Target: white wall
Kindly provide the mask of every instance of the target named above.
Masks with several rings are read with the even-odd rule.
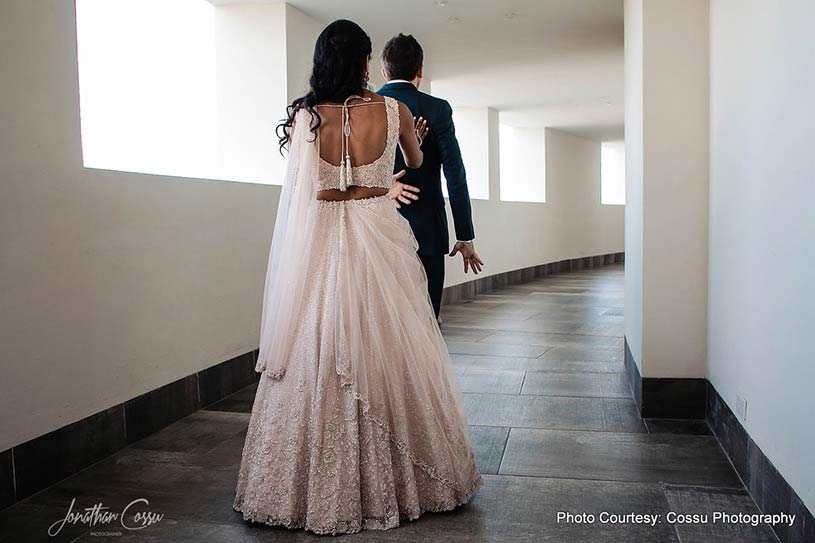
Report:
[[[215,98],[214,6],[200,0],[117,0],[77,0],[78,52],[80,71],[82,135],[84,163],[87,167],[189,177],[213,177],[217,166]]]
[[[547,203],[502,202],[497,200],[499,163],[497,129],[497,116],[495,114],[490,141],[491,154],[490,167],[492,173],[491,200],[476,200],[472,202],[476,236],[475,247],[486,263],[483,274],[488,275],[570,258],[619,252],[623,251],[623,231],[624,209],[619,206],[600,206],[600,143],[554,129],[546,129],[545,136],[546,185]],[[464,275],[461,256],[447,259],[446,274],[446,285],[458,284],[475,278],[472,273]],[[456,238],[451,227],[451,240]],[[453,222],[448,206],[448,218]]]
[[[642,175],[643,147],[643,65],[642,0],[624,0],[624,23],[625,125],[626,195],[625,220],[625,336],[633,357],[642,375],[642,331],[643,323],[642,315],[643,203],[643,179]]]
[[[250,182],[282,185],[285,168],[285,162],[281,155],[274,151],[277,147],[276,127],[288,102],[286,24],[287,5],[279,4],[237,4],[217,7],[214,14],[215,37],[215,70],[217,105],[218,172],[216,178]]]
[[[708,152],[708,0],[631,0],[626,2],[626,100],[627,142],[627,214],[629,235],[626,268],[626,333],[643,377],[704,377],[706,373]]]
[[[517,127],[501,124],[499,129],[500,151],[502,157],[501,168],[500,200],[511,202],[537,202],[542,203],[546,201],[545,129],[543,126],[537,127]]]
[[[812,0],[787,0],[769,3],[761,0],[712,0],[710,17],[711,73],[710,251],[708,349],[709,379],[735,413],[737,393],[748,400],[748,418],[743,423],[750,435],[801,497],[810,510],[815,512],[815,433],[813,427],[815,368],[812,357],[815,251],[815,191],[815,154],[812,149],[815,87],[815,54],[812,47],[812,28],[815,22]]]
[[[709,85],[708,0],[646,0],[644,4],[643,155],[643,274],[643,343],[644,377],[705,377],[706,371],[707,246]]]
[[[0,43],[4,52],[0,70],[4,99],[0,104],[0,255],[0,342],[3,358],[0,379],[0,412],[15,414],[4,418],[0,434],[0,451],[257,347],[262,291],[279,190],[273,186],[83,169],[81,153],[73,3],[6,0],[0,4]],[[497,203],[497,113],[490,111],[490,201],[474,201],[478,249],[487,261],[486,273],[506,271],[553,260],[622,250],[622,210],[618,207],[592,210],[595,218],[585,221],[571,209],[580,193],[591,194],[592,202],[599,202],[599,144],[556,132],[553,160],[564,165],[549,172],[552,199],[548,205]],[[462,274],[459,260],[450,259],[450,284],[473,278]],[[571,167],[590,158],[596,166]],[[302,36],[302,43],[312,47],[314,37]],[[288,67],[289,77],[302,68]]]
[[[5,0],[0,7],[0,38],[4,52],[0,70],[4,98],[0,106],[3,129],[0,133],[0,289],[2,364],[0,383],[0,412],[6,413],[0,433],[0,451],[256,347],[264,276],[279,189],[266,186],[83,169],[81,152],[73,2],[31,2],[27,0]]]
[[[601,203],[612,205],[624,205],[625,201],[625,145],[624,141],[604,141],[601,146]]]
[[[309,79],[311,74],[314,46],[318,35],[327,23],[310,16],[286,3],[285,5],[286,68],[287,80],[287,104],[306,93],[309,87]],[[282,117],[282,112],[277,114]]]
[[[489,199],[489,122],[490,108],[455,107],[453,113],[456,136],[459,144],[466,171],[469,195],[471,199]],[[446,179],[442,173],[443,194],[447,197]]]

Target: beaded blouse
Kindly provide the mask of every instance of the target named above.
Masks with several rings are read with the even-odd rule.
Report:
[[[349,110],[348,99],[343,106],[343,139],[340,165],[335,165],[328,162],[321,157],[319,161],[319,172],[316,191],[336,189],[345,191],[350,186],[356,186],[389,189],[392,183],[392,177],[399,132],[399,113],[398,102],[390,97],[384,97],[386,110],[387,126],[386,144],[382,154],[374,161],[366,164],[354,166],[351,165],[348,147],[348,138],[350,134]]]

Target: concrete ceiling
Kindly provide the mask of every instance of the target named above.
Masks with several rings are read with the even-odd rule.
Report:
[[[560,128],[590,138],[602,140],[623,139],[623,0],[289,0],[289,4],[312,16],[325,21],[346,18],[356,21],[371,35],[374,45],[374,56],[378,56],[386,40],[397,32],[412,33],[425,48],[425,74],[431,81],[432,92],[449,100],[454,106],[493,107],[499,110],[501,122],[517,126],[544,126]],[[214,0],[222,5],[232,0]]]

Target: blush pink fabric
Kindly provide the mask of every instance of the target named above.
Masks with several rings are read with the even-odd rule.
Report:
[[[313,191],[332,183],[323,176],[333,175],[319,165],[316,145],[305,136],[308,118],[300,115],[293,138],[289,172],[281,202],[289,217],[298,217],[302,224],[285,223],[281,233],[293,228],[302,251],[287,251],[286,239],[277,244],[281,254],[270,256],[270,277],[267,281],[258,371],[264,371],[256,395],[241,464],[234,507],[248,520],[330,534],[351,533],[366,529],[391,529],[428,511],[446,511],[469,501],[481,484],[467,431],[459,388],[427,294],[425,273],[416,253],[418,245],[409,226],[387,197],[334,202],[313,200]],[[302,171],[312,172],[307,191],[312,197],[298,204],[298,190],[304,191]],[[373,182],[389,185],[392,164],[378,174],[387,177]],[[281,292],[298,280],[296,292]],[[285,338],[269,337],[282,333],[291,335]],[[293,170],[291,160],[302,161]],[[388,146],[397,144],[389,137]]]

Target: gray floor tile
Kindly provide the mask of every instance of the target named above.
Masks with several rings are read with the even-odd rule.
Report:
[[[468,426],[469,434],[479,469],[482,474],[497,474],[500,465],[509,431],[509,428],[483,426]]]
[[[466,317],[445,317],[445,322],[457,327],[481,329],[491,332],[502,330],[509,331],[543,332],[560,333],[573,333],[583,324],[581,319],[568,319],[548,321],[524,319],[500,318],[493,318],[486,316],[479,315]]]
[[[776,543],[778,540],[770,527],[764,523],[756,526],[745,523],[731,522],[724,518],[714,519],[714,513],[726,513],[730,515],[741,513],[752,515],[760,513],[751,497],[742,489],[720,489],[665,485],[664,492],[672,511],[682,514],[693,514],[706,515],[705,522],[676,524],[676,529],[683,543],[735,542],[742,543]]]
[[[499,474],[642,482],[662,482],[688,484],[701,484],[726,487],[741,487],[741,482],[714,437],[661,434],[644,434],[605,432],[562,431],[512,428]]]
[[[238,543],[296,543],[307,541],[317,540],[316,536],[312,537],[305,532],[271,527],[260,524],[245,523],[223,524],[185,519],[164,518],[161,522],[138,531],[122,531],[122,535],[111,539],[123,543]],[[81,543],[97,543],[101,538],[88,534],[77,541]]]
[[[442,314],[443,326],[470,328],[475,328],[501,330],[507,327],[513,326],[526,320],[524,317],[502,316],[495,316],[485,311],[470,311],[442,310]]]
[[[64,504],[53,506],[41,505],[24,502],[0,511],[0,543],[40,543],[44,542],[67,543],[74,541],[83,534],[89,532],[87,525],[67,523],[61,527],[58,525],[51,528],[53,524],[65,518],[70,504],[70,500]]]
[[[542,358],[538,371],[563,372],[602,373],[621,373],[625,371],[624,361],[620,360],[607,361],[585,360],[553,360]]]
[[[533,320],[529,319],[520,321],[513,325],[502,327],[496,327],[496,329],[501,330],[523,332],[564,333],[575,333],[581,325],[579,319],[572,319],[564,318],[556,320]]]
[[[507,371],[547,371],[556,372],[619,373],[625,370],[623,361],[550,360],[545,357],[541,358],[515,357],[501,357],[485,355],[474,355],[450,354],[454,367],[459,368],[488,369]]]
[[[611,542],[642,543],[679,543],[672,526],[662,523],[655,526],[627,524],[583,524],[558,522],[558,512],[583,513],[598,515],[603,511],[619,514],[634,512],[664,515],[667,511],[667,503],[658,485],[495,476],[485,475],[484,485],[471,504],[449,513],[425,515],[416,521],[404,524],[399,529],[378,533],[366,533],[355,536],[353,540],[402,543],[571,543],[607,543]]]
[[[614,541],[637,543],[678,543],[675,533],[670,525],[581,524],[557,522],[558,511],[599,515],[602,511],[623,514],[633,511],[664,515],[667,511],[667,505],[658,485],[627,484],[587,481],[573,481],[491,476],[485,475],[485,485],[470,504],[448,513],[426,514],[415,521],[405,522],[398,528],[386,531],[369,531],[347,537],[353,541],[385,543],[425,543],[429,542],[460,543],[561,543],[569,542],[596,543]],[[209,543],[312,542],[326,539],[311,534],[251,523],[219,524],[170,518],[137,533],[127,533],[116,540],[155,543],[190,543],[202,541]],[[95,540],[87,537],[80,540],[84,543]]]
[[[493,331],[489,329],[466,327],[462,327],[452,326],[446,322],[441,326],[441,331],[445,341],[452,341],[475,342],[493,333]]]
[[[503,300],[483,294],[483,298],[471,303],[450,307],[443,309],[441,314],[443,319],[448,315],[453,316],[457,315],[469,317],[475,315],[493,318],[520,320],[526,319],[535,316],[540,312],[537,309],[515,304],[507,304]],[[515,299],[514,295],[513,297],[504,299]]]
[[[537,357],[545,353],[550,348],[545,346],[540,346],[516,344],[482,343],[476,342],[447,341],[448,351],[452,354],[484,355],[514,357]]]
[[[221,441],[241,432],[247,427],[249,418],[247,414],[243,413],[224,412],[205,410],[200,410],[133,444],[133,448],[165,451],[186,452],[196,452],[209,450],[218,445]]]
[[[577,373],[529,372],[526,376],[521,394],[530,395],[570,396],[592,397],[623,398],[630,399],[632,395],[624,373]]]
[[[645,427],[640,418],[633,400],[620,399],[509,395],[493,394],[464,394],[465,413],[470,424],[476,425],[536,428],[591,430],[625,432],[646,432]]]
[[[257,382],[227,397],[220,401],[205,408],[206,410],[245,413],[251,413],[257,388]]]
[[[599,348],[606,349],[623,349],[623,341],[621,337],[602,336],[596,335],[564,334],[539,332],[522,332],[501,331],[488,335],[480,340],[481,343],[494,343],[551,346],[558,347]]]
[[[492,369],[479,369],[467,367],[457,367],[456,365],[455,370],[456,376],[463,392],[471,392],[509,394],[519,394],[524,380],[524,371],[500,371]]]
[[[623,347],[602,348],[598,347],[562,346],[554,346],[543,355],[547,360],[574,361],[590,361],[623,362]]]
[[[237,469],[233,467],[228,469],[214,470],[195,464],[192,459],[180,459],[173,465],[165,465],[160,468],[135,467],[136,473],[126,473],[135,466],[116,471],[92,468],[63,481],[29,499],[31,503],[61,508],[65,511],[74,498],[78,510],[100,503],[114,511],[121,511],[134,500],[145,499],[149,501],[145,508],[163,514],[168,518],[188,520],[197,520],[214,523],[239,523],[243,520],[231,507],[237,480]]]
[[[588,334],[602,336],[613,336],[622,338],[625,334],[624,322],[605,323],[596,323],[584,324],[577,329],[576,333],[581,334]]]
[[[458,369],[476,369],[502,371],[540,371],[546,369],[546,363],[543,359],[530,357],[508,357],[485,355],[473,355],[452,353],[451,358],[454,367]]]

